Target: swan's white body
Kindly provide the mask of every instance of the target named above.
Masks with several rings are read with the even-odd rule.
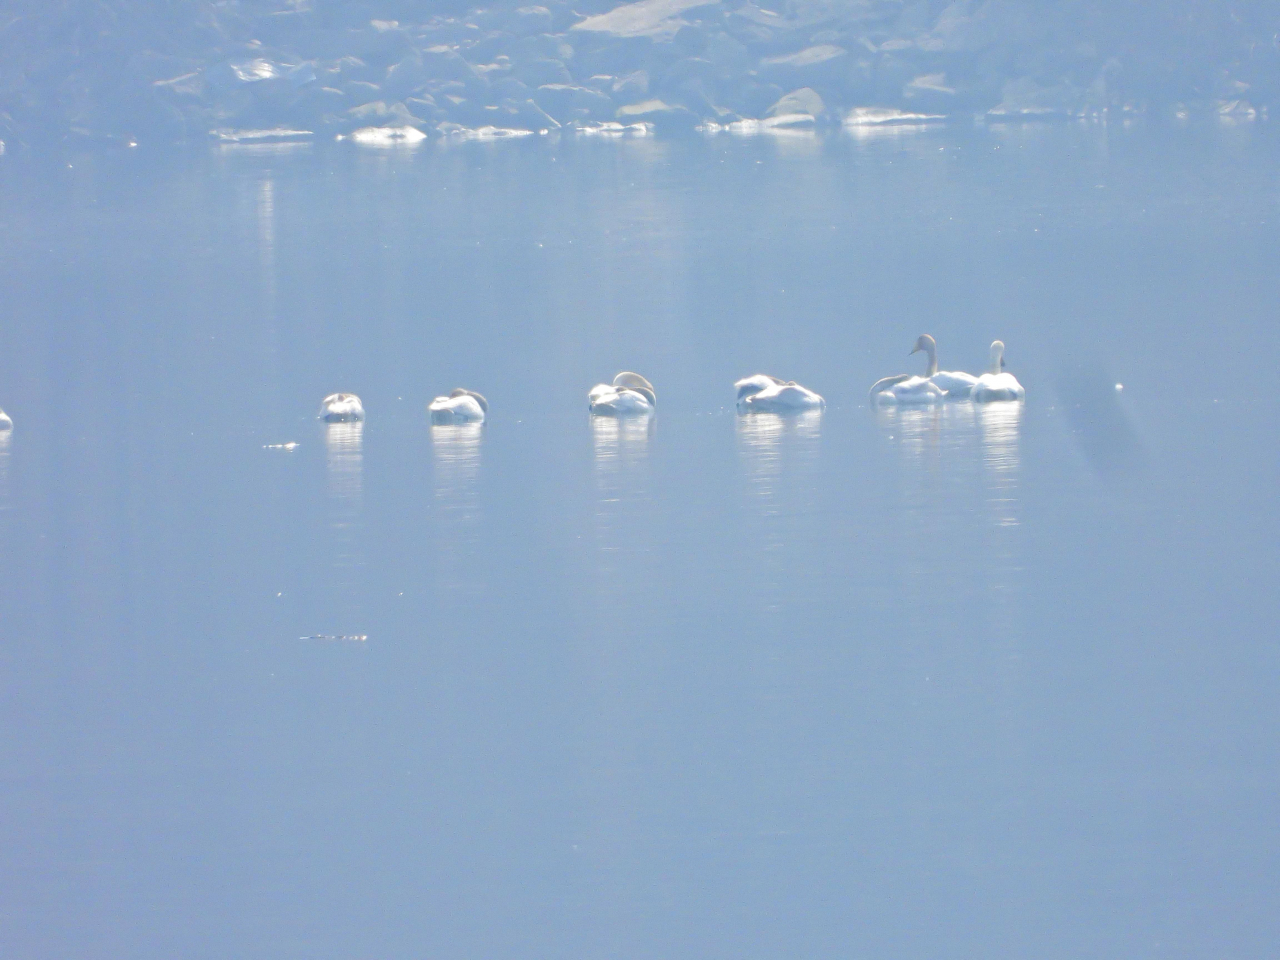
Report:
[[[992,343],[990,350],[990,370],[978,378],[970,396],[976,402],[1019,401],[1025,399],[1025,390],[1012,374],[1002,372],[1004,365],[1003,357],[1004,343],[998,340]]]
[[[330,422],[343,422],[362,421],[365,415],[363,407],[359,397],[353,394],[345,393],[334,393],[323,399],[319,417],[324,420]]]
[[[892,377],[888,377],[876,382],[871,389],[870,396],[873,405],[926,405],[939,403],[946,400],[948,394],[928,377],[906,375],[899,375]]]
[[[0,410],[0,431],[6,431],[12,429],[13,425],[12,419],[2,410]]]
[[[794,382],[787,382],[771,376],[759,374],[735,382],[738,408],[743,411],[756,411],[781,413],[824,408],[826,402],[820,395]]]
[[[870,395],[874,405],[896,404],[931,404],[946,400],[968,399],[978,378],[960,371],[938,371],[936,342],[932,336],[925,334],[919,337],[909,355],[918,352],[925,352],[928,359],[926,374],[922,377],[903,375],[885,378],[873,385]]]
[[[433,422],[438,424],[480,422],[484,421],[488,407],[487,402],[482,395],[458,387],[448,396],[436,397],[428,407]]]
[[[625,416],[650,414],[656,410],[656,395],[652,386],[644,377],[634,373],[622,372],[617,375],[611,384],[598,384],[589,391],[589,406],[592,414],[607,416]]]
[[[946,392],[948,400],[958,400],[969,399],[973,388],[979,378],[967,373],[958,371],[941,371],[934,374],[929,378],[931,382]]]

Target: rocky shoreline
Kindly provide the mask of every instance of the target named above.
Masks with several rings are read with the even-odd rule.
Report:
[[[513,136],[569,128],[612,135],[882,124],[976,117],[990,123],[1148,115],[1179,119],[1208,116],[1241,121],[1264,120],[1280,92],[1280,15],[1261,3],[1207,15],[1198,4],[1172,4],[1160,15],[1140,6],[967,0],[952,3],[893,0],[798,0],[762,6],[753,2],[684,0],[499,2],[482,8],[453,3],[181,0],[164,6],[164,20],[148,3],[71,3],[31,7],[0,31],[0,141],[32,146],[74,139],[166,142],[275,136],[401,140],[456,136]]]

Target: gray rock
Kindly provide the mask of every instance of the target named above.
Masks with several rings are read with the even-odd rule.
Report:
[[[584,87],[562,84],[541,85],[535,92],[533,99],[541,109],[562,122],[573,120],[609,120],[614,118],[615,105],[611,99],[600,92]]]
[[[691,131],[698,125],[700,118],[686,107],[670,104],[658,99],[652,99],[638,103],[622,106],[617,109],[615,114],[617,121],[627,124],[642,122],[653,124],[655,129],[660,131],[677,132]]]
[[[380,85],[364,81],[349,81],[342,84],[341,90],[350,103],[357,105],[372,102],[383,99]]]
[[[616,78],[611,85],[612,99],[621,104],[635,103],[648,98],[649,90],[649,75],[647,71],[641,69]]]
[[[430,78],[434,79],[460,81],[464,82],[476,79],[478,75],[473,68],[461,55],[457,50],[450,46],[439,45],[426,48],[421,55],[421,61]]]
[[[507,21],[509,30],[516,35],[543,34],[549,33],[553,27],[553,17],[551,12],[547,7],[534,5],[518,7],[509,17]]]
[[[497,104],[502,122],[496,125],[529,130],[558,129],[561,125],[557,120],[547,114],[531,99],[522,100],[508,98],[502,100]]]
[[[523,101],[531,98],[531,89],[523,82],[511,76],[505,76],[496,81],[492,87],[493,96],[499,100],[508,99]]]
[[[572,83],[572,77],[562,61],[555,59],[538,59],[516,64],[512,71],[511,75],[531,87],[537,87],[549,84],[567,84]]]
[[[826,111],[826,106],[821,96],[811,88],[805,87],[790,92],[782,97],[769,108],[766,115],[772,117],[797,114],[807,114],[817,118],[825,117]]]
[[[512,48],[512,57],[517,60],[556,59],[566,63],[574,57],[575,49],[561,37],[549,34],[539,34],[524,37],[515,42]]]
[[[418,91],[432,78],[419,55],[414,54],[400,61],[389,68],[381,87],[388,98],[401,99]]]

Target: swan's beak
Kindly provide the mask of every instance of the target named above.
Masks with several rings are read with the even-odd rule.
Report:
[[[920,351],[920,347],[917,345],[909,352],[908,356],[912,355],[915,353]]]

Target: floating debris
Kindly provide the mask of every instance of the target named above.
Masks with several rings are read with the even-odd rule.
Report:
[[[291,441],[286,443],[271,444],[263,445],[263,449],[278,449],[288,451],[292,451],[298,447],[300,443]]]
[[[298,638],[302,640],[339,641],[350,641],[363,642],[368,640],[367,635],[311,635]]]

